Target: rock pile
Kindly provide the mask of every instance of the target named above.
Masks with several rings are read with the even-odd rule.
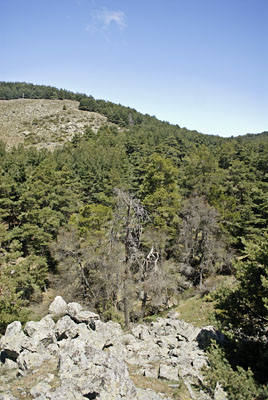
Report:
[[[206,364],[206,357],[202,347],[202,341],[216,334],[211,328],[199,329],[177,318],[173,313],[166,318],[160,318],[148,325],[144,324],[135,326],[130,333],[124,333],[119,324],[111,321],[106,323],[102,322],[97,314],[84,310],[80,304],[72,302],[68,304],[58,295],[50,306],[48,315],[38,322],[28,322],[22,330],[21,322],[15,321],[8,326],[5,334],[0,340],[0,373],[7,370],[19,379],[27,377],[45,365],[54,366],[43,376],[39,376],[38,382],[34,383],[27,394],[36,400],[82,400],[86,399],[117,400],[164,400],[164,397],[148,389],[140,389],[135,386],[130,378],[127,365],[134,365],[138,373],[146,377],[170,381],[174,384],[180,380],[184,381],[193,399],[210,399],[203,392],[197,393],[192,390],[192,386],[202,382],[201,367]],[[0,382],[0,400],[15,400],[25,397],[15,397],[8,382]]]

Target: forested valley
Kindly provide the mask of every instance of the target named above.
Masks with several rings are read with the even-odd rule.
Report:
[[[268,132],[229,138],[206,135],[144,115],[133,109],[88,96],[50,87],[21,83],[0,83],[0,100],[21,99],[62,99],[80,101],[80,110],[102,114],[114,125],[102,125],[96,134],[89,126],[83,134],[75,134],[71,142],[67,142],[51,151],[21,144],[8,150],[3,140],[0,146],[0,241],[0,333],[4,333],[6,326],[14,320],[27,321],[30,317],[29,305],[41,302],[45,292],[52,287],[69,297],[86,303],[106,320],[113,319],[128,328],[130,324],[174,307],[186,293],[198,293],[214,304],[213,324],[226,335],[225,345],[212,344],[208,352],[212,368],[207,373],[208,385],[213,386],[219,380],[231,399],[237,399],[237,393],[243,393],[244,399],[266,399],[268,395],[267,383],[268,347]],[[219,276],[223,277],[221,285],[216,288],[211,284]]]

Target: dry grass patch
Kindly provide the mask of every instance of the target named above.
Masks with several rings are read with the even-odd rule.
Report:
[[[213,320],[212,316],[214,308],[214,303],[210,294],[214,292],[218,287],[223,285],[228,286],[232,286],[234,283],[234,277],[230,276],[222,276],[218,276],[209,278],[205,283],[202,291],[196,291],[194,295],[191,289],[188,297],[187,292],[184,294],[184,298],[180,300],[179,304],[174,310],[180,314],[180,318],[189,323],[195,326],[200,327],[206,326],[212,324]]]
[[[58,363],[57,360],[50,360],[45,362],[38,368],[28,372],[26,376],[18,377],[11,379],[6,385],[6,389],[2,393],[11,393],[12,395],[20,400],[32,400],[33,396],[30,394],[30,390],[38,383],[46,381],[50,385],[52,390],[58,388],[60,381],[57,375],[58,371],[57,366]],[[2,388],[5,386],[3,384]],[[54,378],[51,376],[54,375]]]
[[[159,379],[146,377],[137,373],[137,371],[140,367],[133,365],[128,364],[128,366],[130,377],[136,387],[143,389],[150,389],[157,393],[158,393],[175,400],[192,400],[187,389],[182,380],[174,382],[170,381],[161,380]]]

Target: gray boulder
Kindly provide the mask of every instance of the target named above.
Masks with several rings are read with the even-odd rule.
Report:
[[[23,350],[29,343],[29,338],[23,333],[21,324],[19,321],[15,321],[9,325],[8,326],[5,335],[1,337],[0,342],[0,348],[5,355],[5,358],[9,358],[14,361],[16,361],[16,360],[19,355]]]
[[[137,391],[137,396],[138,400],[172,400],[169,398],[165,398],[160,395],[156,393],[152,390],[148,389],[142,389],[138,388]]]
[[[20,400],[9,393],[5,394],[1,394],[0,392],[0,400]]]
[[[212,326],[206,326],[200,330],[199,334],[198,334],[196,339],[201,349],[205,349],[208,347],[212,340],[216,341],[217,343],[222,344],[226,341],[226,338],[224,334],[217,330]]]
[[[59,340],[76,337],[78,334],[78,327],[76,323],[67,315],[57,321],[54,331],[55,333],[56,339]]]
[[[3,371],[8,371],[13,370],[18,368],[18,366],[16,362],[10,359],[6,358],[5,357],[5,360],[3,356],[3,360],[0,364],[0,373],[1,371],[5,372]]]
[[[74,389],[85,396],[89,393],[96,393],[100,399],[110,398],[113,399],[136,399],[136,389],[129,377],[128,371],[125,363],[113,357],[109,356],[102,351],[96,350],[81,339],[77,338],[72,340],[67,340],[64,347],[60,349],[59,368],[59,374],[62,384],[64,385],[71,381]]]
[[[50,393],[51,387],[48,383],[41,382],[39,383],[30,389],[30,394],[35,398],[41,397],[39,396],[44,396],[44,398],[46,398],[46,394]]]
[[[65,314],[67,310],[67,304],[61,296],[57,296],[54,300],[50,305],[49,309],[49,313],[54,315],[58,315]]]
[[[56,341],[54,330],[55,324],[53,320],[49,315],[37,322],[31,321],[26,323],[24,330],[24,332],[28,335],[31,340],[29,340],[30,344],[24,347],[31,351],[42,351],[46,347]]]
[[[167,380],[172,381],[177,381],[179,380],[178,371],[178,367],[176,366],[164,364],[160,364],[158,378]]]
[[[24,350],[19,356],[17,359],[17,364],[19,368],[21,371],[25,371],[38,367],[42,365],[44,361],[51,359],[52,357],[48,352],[40,353],[34,353],[27,350]]]
[[[95,330],[96,328],[96,321],[100,320],[100,319],[99,315],[93,312],[85,310],[84,311],[82,307],[79,303],[73,302],[68,304],[67,309],[67,314],[77,323],[85,323]]]
[[[68,303],[67,308],[67,314],[71,317],[73,318],[74,317],[81,311],[82,311],[83,308],[79,303],[75,302],[70,302],[72,303]]]

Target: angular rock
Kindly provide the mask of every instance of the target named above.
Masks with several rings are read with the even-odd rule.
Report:
[[[50,393],[50,395],[49,400],[83,400],[87,399],[80,393],[79,392],[69,385],[64,385],[59,387],[54,391]],[[93,397],[92,397],[93,399],[95,398]]]
[[[67,314],[72,318],[73,318],[81,311],[82,311],[83,308],[79,303],[75,302],[70,302],[72,303],[68,303],[67,308]]]
[[[24,331],[28,336],[32,338],[33,337],[41,331],[41,330],[52,331],[55,325],[55,323],[51,317],[50,316],[46,316],[39,321],[37,322],[31,321],[26,323],[24,330]]]
[[[0,394],[0,400],[20,400],[9,393],[7,394]]]
[[[227,396],[221,385],[217,381],[216,387],[214,391],[214,400],[228,400]]]
[[[43,362],[52,358],[52,357],[48,352],[44,353],[33,353],[27,350],[24,350],[19,356],[17,359],[17,363],[20,370],[25,371],[41,366]]]
[[[179,379],[178,372],[178,368],[176,365],[175,367],[170,365],[164,364],[160,364],[159,368],[159,372],[158,377],[161,379],[163,379],[171,381],[178,381]]]
[[[13,322],[7,326],[5,334],[6,339],[7,338],[12,337],[12,338],[16,335],[20,334],[22,330],[22,326],[20,321],[15,321]]]
[[[16,362],[10,359],[6,358],[4,362],[2,363],[0,363],[0,371],[7,371],[11,370],[18,369],[18,366]]]
[[[83,310],[81,305],[79,303],[73,302],[68,304],[67,309],[67,313],[75,322],[80,323],[85,323],[95,330],[96,328],[96,321],[100,320],[100,319],[99,315],[93,312],[89,311]]]
[[[72,381],[72,385],[77,391],[85,396],[89,393],[97,393],[100,399],[104,398],[109,394],[107,398],[116,399],[124,398],[125,399],[136,399],[136,389],[129,377],[128,371],[125,363],[107,355],[102,351],[96,350],[80,339],[78,338],[66,342],[65,348],[61,348],[59,366],[59,375],[63,384]]]
[[[23,350],[29,343],[29,338],[24,334],[22,330],[21,324],[19,321],[15,321],[9,325],[8,326],[5,335],[1,337],[0,342],[0,349],[5,352],[5,357],[15,361],[19,355]]]
[[[55,323],[49,315],[37,322],[31,321],[26,323],[24,330],[27,335],[31,338],[30,345],[26,348],[31,351],[39,351],[38,349],[40,346],[40,351],[42,351],[42,348],[48,346],[56,341],[54,331]]]
[[[76,337],[78,334],[78,327],[76,323],[67,315],[57,321],[54,331],[55,333],[56,339],[59,340]]]
[[[137,389],[137,394],[138,400],[172,400],[169,398],[165,398],[160,395],[156,393],[152,390],[148,389]]]
[[[49,309],[49,313],[53,314],[54,315],[58,315],[65,314],[67,310],[67,304],[61,296],[57,296],[51,304],[50,303]]]
[[[39,383],[30,389],[30,391],[31,395],[35,398],[42,395],[44,396],[49,393],[50,389],[51,391],[51,386],[47,383],[41,382]]]

